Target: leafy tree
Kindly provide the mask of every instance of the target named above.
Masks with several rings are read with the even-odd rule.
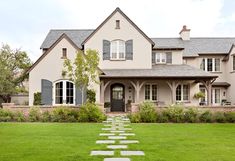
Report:
[[[16,50],[11,49],[9,45],[4,45],[4,43],[0,49],[0,98],[2,98],[4,102],[10,102],[11,98],[11,94],[12,94],[25,91],[23,84],[23,81],[29,77],[26,73],[28,69],[31,65],[31,62],[26,52],[19,49],[14,49]]]
[[[98,77],[98,70],[99,59],[98,52],[95,50],[88,49],[84,54],[82,51],[80,51],[78,52],[75,59],[73,63],[72,64],[71,60],[67,59],[64,61],[64,69],[62,72],[62,76],[65,77],[67,76],[70,80],[74,82],[76,87],[82,90],[82,99],[83,101],[84,93],[84,89],[88,87],[89,85],[89,83],[98,83],[97,77]]]

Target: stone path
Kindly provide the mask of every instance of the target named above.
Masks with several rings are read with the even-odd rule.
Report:
[[[105,121],[103,121],[104,125],[104,128],[102,128],[102,133],[99,134],[100,137],[106,137],[107,139],[98,140],[97,139],[96,144],[106,144],[107,146],[106,145],[107,150],[94,150],[90,152],[91,157],[92,156],[112,156],[112,158],[104,158],[104,161],[131,161],[131,159],[129,158],[125,158],[122,156],[143,156],[146,154],[142,151],[136,150],[137,151],[131,150],[127,150],[128,148],[128,144],[137,144],[140,142],[137,140],[131,140],[127,138],[130,136],[135,136],[135,134],[131,132],[133,130],[130,126],[130,121],[128,118],[121,116],[117,116],[119,117],[110,117]],[[116,154],[117,157],[114,157],[114,154]]]

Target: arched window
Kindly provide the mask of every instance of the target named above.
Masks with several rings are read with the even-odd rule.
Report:
[[[121,60],[125,59],[125,41],[121,40],[115,40],[111,42],[111,54],[110,52],[111,56],[110,55],[111,59],[116,60]]]
[[[54,83],[54,85],[55,89],[54,87],[54,103],[55,105],[66,104],[71,105],[75,105],[75,88],[74,83],[70,82],[72,81],[65,80],[61,80]]]

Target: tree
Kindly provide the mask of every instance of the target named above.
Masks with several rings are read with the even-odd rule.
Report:
[[[32,64],[26,52],[19,49],[12,50],[9,45],[5,45],[3,44],[0,50],[0,97],[2,98],[4,102],[10,102],[11,100],[11,94],[17,93],[20,92],[25,91],[23,85],[23,81],[28,78],[28,74],[26,74],[27,71],[31,65]]]
[[[70,80],[74,82],[76,87],[77,88],[81,89],[82,93],[82,102],[83,100],[85,87],[86,89],[89,85],[89,83],[98,83],[98,78],[97,80],[98,74],[99,74],[97,68],[98,70],[99,59],[98,52],[95,50],[88,49],[84,54],[82,51],[80,51],[78,52],[75,59],[73,63],[72,64],[71,60],[67,59],[64,61],[64,69],[62,72],[62,76],[65,77],[67,76]]]

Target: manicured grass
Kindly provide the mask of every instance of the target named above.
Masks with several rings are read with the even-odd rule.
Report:
[[[0,160],[3,161],[81,161],[102,161],[104,157],[94,157],[88,156],[91,150],[105,149],[105,145],[96,145],[95,141],[102,138],[97,135],[101,132],[102,124],[76,123],[0,123]],[[133,132],[137,134],[129,139],[138,139],[141,144],[129,145],[129,148],[135,150],[143,150],[147,156],[131,157],[133,161],[235,161],[235,124],[132,124]],[[118,155],[117,151],[114,155]]]

